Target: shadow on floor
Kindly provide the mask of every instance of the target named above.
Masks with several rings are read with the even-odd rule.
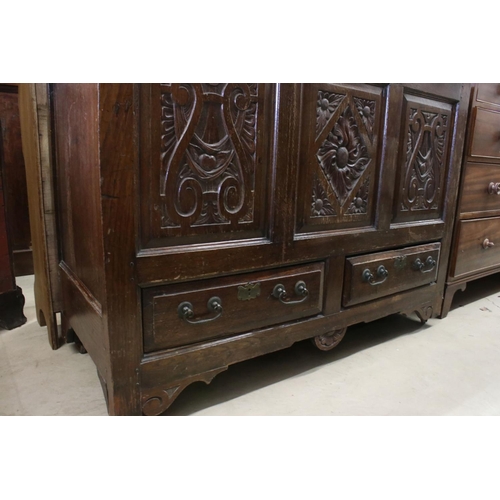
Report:
[[[469,282],[464,292],[458,290],[455,294],[450,310],[450,312],[457,308],[465,306],[471,303],[485,298],[496,293],[500,298],[500,274],[497,273],[486,277]]]
[[[416,333],[428,327],[412,316],[393,315],[370,323],[354,325],[348,329],[345,337],[336,348],[328,352],[319,351],[309,340],[298,342],[289,348],[230,366],[228,370],[220,374],[208,385],[202,382],[193,383],[184,390],[173,404],[163,415],[167,416],[186,416],[201,410],[230,400],[286,379],[294,377],[318,368],[325,364],[338,360],[398,337]]]

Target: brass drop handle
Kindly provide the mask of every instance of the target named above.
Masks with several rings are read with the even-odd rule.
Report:
[[[376,278],[374,275],[369,269],[365,269],[362,274],[363,282],[367,282],[371,285],[378,285],[386,281],[389,274],[388,270],[381,264],[377,269],[376,273],[376,277],[383,278],[376,282]]]
[[[428,256],[424,263],[420,258],[416,259],[413,264],[414,269],[419,271],[422,273],[426,273],[430,272],[435,269],[437,262],[432,256]]]
[[[490,182],[488,188],[488,192],[489,194],[493,194],[500,195],[500,182],[494,183],[496,182]]]
[[[302,299],[293,301],[287,300],[287,293],[284,285],[278,284],[273,288],[272,296],[277,299],[281,302],[286,305],[291,305],[301,303],[305,301],[309,297],[309,292],[304,281],[298,281],[295,285],[294,290],[296,295],[302,297]]]
[[[215,316],[207,319],[191,320],[194,316],[193,304],[187,301],[180,303],[177,310],[180,318],[191,324],[200,324],[209,322],[214,320],[218,318],[222,315],[223,310],[220,298],[214,296],[208,300],[207,307],[210,312],[215,312],[218,314]]]
[[[491,241],[487,238],[483,241],[482,246],[485,249],[491,248],[495,246],[494,242]]]

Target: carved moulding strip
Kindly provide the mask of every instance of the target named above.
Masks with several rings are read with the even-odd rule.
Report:
[[[161,86],[161,162],[162,227],[190,227],[212,225],[234,225],[253,221],[256,156],[258,98],[258,84],[172,84]]]
[[[185,388],[192,383],[202,381],[208,384],[212,381],[215,376],[228,369],[228,366],[224,366],[180,381],[176,384],[171,385],[166,388],[156,388],[142,392],[142,411],[144,415],[151,416],[159,415],[165,412]]]

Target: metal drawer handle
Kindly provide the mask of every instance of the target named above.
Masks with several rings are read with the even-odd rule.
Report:
[[[298,281],[295,285],[294,290],[296,295],[304,297],[302,299],[293,301],[286,300],[287,294],[284,285],[278,284],[273,288],[272,296],[277,299],[281,302],[286,305],[290,305],[297,304],[304,302],[309,296],[309,292],[304,281]]]
[[[485,249],[487,249],[495,246],[494,242],[491,241],[487,238],[483,241],[482,246]]]
[[[488,192],[489,194],[493,194],[500,195],[500,182],[494,183],[496,182],[490,182],[488,188]]]
[[[377,277],[382,278],[381,280],[377,281],[374,275],[369,269],[365,269],[362,274],[363,281],[368,283],[371,285],[378,285],[386,281],[389,273],[385,267],[386,266],[380,265],[377,269],[376,273]]]
[[[414,269],[419,271],[422,273],[426,273],[430,272],[435,269],[437,262],[432,256],[428,256],[424,263],[420,258],[416,259],[413,265]]]
[[[180,318],[191,324],[200,324],[205,323],[216,320],[218,318],[222,315],[223,310],[220,298],[214,296],[207,301],[207,307],[210,312],[215,312],[218,314],[215,316],[207,319],[193,320],[194,314],[193,307],[192,303],[186,301],[179,304],[177,311]]]

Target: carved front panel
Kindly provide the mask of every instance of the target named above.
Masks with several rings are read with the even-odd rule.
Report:
[[[383,113],[382,89],[372,86],[341,86],[329,84],[304,85],[303,94],[302,138],[300,159],[298,219],[298,230],[303,231],[327,230],[371,225],[373,219],[374,197],[378,174],[378,141],[380,124]]]
[[[404,115],[401,148],[398,171],[397,191],[395,195],[395,222],[441,218],[442,214],[443,198],[445,191],[446,173],[448,162],[448,151],[453,129],[452,124],[452,105],[410,95],[406,95],[403,109]]]
[[[147,191],[142,201],[143,219],[143,237],[147,246],[158,246],[191,243],[196,236],[196,243],[265,235],[265,221],[266,197],[269,192],[267,181],[269,157],[269,146],[272,142],[272,118],[270,114],[271,88],[265,84],[207,84],[167,84],[151,85],[141,93],[142,124],[145,129],[142,136],[148,150],[142,157],[142,179]]]

